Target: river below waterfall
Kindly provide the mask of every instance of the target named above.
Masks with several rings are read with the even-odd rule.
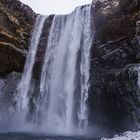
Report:
[[[0,134],[0,140],[98,140],[101,138],[91,138],[85,137],[75,136],[71,137],[67,136],[66,137],[62,136],[47,136],[40,134],[23,133],[3,133],[5,134]]]

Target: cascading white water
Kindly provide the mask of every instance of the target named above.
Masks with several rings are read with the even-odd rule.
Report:
[[[35,62],[35,58],[37,50],[38,45],[40,40],[40,35],[41,37],[43,27],[46,17],[44,16],[38,15],[36,19],[36,23],[35,23],[33,31],[30,45],[29,49],[29,53],[28,53],[24,68],[24,71],[23,72],[21,81],[18,86],[18,97],[16,97],[18,111],[24,110],[26,112],[28,111],[28,107],[29,99],[28,93],[30,88],[30,84],[32,76],[33,66]]]
[[[84,9],[83,16],[81,17],[85,17],[85,20],[83,20],[84,27],[83,32],[83,38],[84,38],[81,45],[81,56],[80,68],[81,78],[81,95],[80,108],[78,116],[79,122],[80,127],[86,127],[88,124],[88,109],[87,105],[88,95],[89,86],[90,82],[89,83],[90,71],[90,50],[92,43],[94,40],[94,33],[95,35],[94,27],[94,23],[91,23],[92,18],[91,18],[90,14],[91,10],[90,8],[88,9]],[[92,30],[91,28],[92,26]]]
[[[65,16],[59,15],[54,16],[53,22],[51,28],[43,65],[42,69],[40,85],[40,94],[37,103],[37,112],[40,111],[43,124],[43,128],[45,125],[48,129],[52,129],[57,131],[61,129],[63,131],[70,131],[78,125],[80,127],[86,127],[88,120],[88,110],[87,105],[89,82],[90,60],[90,50],[94,32],[92,30],[94,25],[91,19],[91,5],[87,5],[87,6],[76,8],[76,10],[70,14]],[[76,91],[77,88],[80,88],[80,97],[76,96],[79,94]],[[78,81],[77,78],[81,80],[80,86],[76,86]],[[76,106],[77,102],[80,102],[78,107]],[[75,122],[78,119],[78,123],[76,125]],[[81,60],[79,63],[79,55]],[[78,74],[81,77],[77,77]],[[78,64],[79,68],[77,69]],[[77,119],[75,117],[77,115]],[[78,97],[78,99],[75,98]]]
[[[54,55],[57,55],[55,53],[55,49],[58,44],[62,30],[62,29],[64,26],[64,17],[62,16],[55,16],[53,21],[49,37],[47,48],[45,56],[44,63],[42,70],[41,76],[40,87],[40,93],[39,107],[41,106],[42,117],[44,117],[45,119],[46,124],[49,126],[53,125],[53,120],[54,122],[57,118],[54,119],[53,117],[55,117],[55,111],[57,112],[55,108],[54,109],[50,109],[52,108],[52,104],[53,100],[55,103],[55,99],[56,98],[52,99],[55,93],[52,92],[58,92],[56,88],[58,88],[52,84],[54,84],[55,83],[51,83],[51,80],[53,75],[52,66],[53,68]],[[62,66],[62,64],[60,68],[58,64],[57,63],[55,67],[57,67],[56,71],[58,69],[64,68]],[[49,110],[48,108],[47,113],[45,112],[46,108],[46,104],[48,105],[47,101],[48,103],[49,101]],[[51,114],[54,114],[49,118],[48,116]],[[58,60],[62,58],[57,58]],[[54,91],[51,90],[53,90],[53,86],[54,87]],[[58,74],[59,76],[59,72],[58,70]],[[59,84],[57,85],[61,87]],[[50,120],[48,119],[52,119],[52,121]],[[56,58],[58,56],[55,56],[55,57]],[[63,56],[62,54],[61,56]],[[47,117],[47,119],[45,118]]]
[[[13,127],[15,127],[16,120],[20,120],[20,128],[25,127],[22,129],[30,130],[30,128],[45,130],[45,132],[49,133],[59,133],[63,134],[74,133],[75,129],[77,133],[78,131],[88,126],[88,104],[87,106],[88,97],[90,70],[90,49],[92,45],[94,37],[94,25],[91,12],[92,8],[92,5],[86,5],[81,7],[76,8],[71,14],[65,15],[55,15],[52,22],[49,35],[46,46],[46,50],[44,53],[44,59],[41,71],[40,79],[36,80],[35,84],[39,87],[33,87],[32,82],[34,80],[32,76],[35,59],[37,54],[38,46],[40,42],[41,35],[44,37],[43,27],[47,17],[45,16],[38,15],[34,26],[28,53],[20,83],[18,85],[18,93],[13,94],[16,96],[14,102],[16,102],[18,112],[14,111],[14,107],[13,106],[11,114],[13,122]]]

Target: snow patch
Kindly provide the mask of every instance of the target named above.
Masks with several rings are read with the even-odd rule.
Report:
[[[128,132],[124,132],[122,136],[116,135],[115,134],[114,138],[103,138],[100,140],[140,140],[140,130],[139,132],[135,132],[127,131]]]

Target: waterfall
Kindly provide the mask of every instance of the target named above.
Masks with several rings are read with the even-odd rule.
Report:
[[[90,52],[91,44],[94,38],[94,31],[92,31],[94,25],[91,18],[91,11],[92,5],[86,5],[88,6],[78,7],[75,11],[68,15],[58,15],[54,16],[53,22],[50,31],[47,47],[42,68],[40,83],[40,91],[37,103],[37,112],[41,112],[41,119],[43,123],[43,128],[45,126],[49,129],[59,131],[60,129],[64,131],[70,131],[77,127],[77,126],[82,127],[86,127],[88,124],[88,109],[87,105],[89,84],[90,59]]]
[[[23,72],[21,81],[18,86],[18,95],[19,95],[16,100],[17,100],[17,105],[18,111],[24,110],[26,112],[28,111],[29,95],[28,95],[30,87],[31,80],[32,76],[33,67],[35,62],[35,57],[37,52],[37,48],[40,40],[40,35],[41,37],[43,27],[46,17],[44,16],[38,15],[36,19],[36,23],[35,23],[32,35],[31,42],[29,48],[29,52],[27,56],[24,68],[24,71]]]
[[[15,91],[11,102],[11,106],[13,103],[13,107],[8,106],[11,111],[10,112],[12,123],[12,129],[16,128],[17,121],[20,122],[19,129],[26,130],[34,129],[44,131],[48,133],[58,133],[65,134],[78,132],[88,127],[89,114],[88,101],[88,95],[90,84],[90,51],[94,38],[94,21],[92,18],[92,5],[86,5],[76,8],[72,13],[65,15],[54,15],[49,32],[49,36],[45,36],[46,26],[48,22],[47,16],[37,15],[31,38],[29,49],[26,60],[23,73],[20,81],[17,87],[17,92]],[[33,70],[36,58],[40,52],[38,46],[41,44],[42,36],[47,39],[46,46],[43,46],[44,52],[43,57],[42,55],[43,61],[41,67],[40,76],[38,76],[36,80],[33,77]]]

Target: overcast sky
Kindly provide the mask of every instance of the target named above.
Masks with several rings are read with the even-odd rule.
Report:
[[[64,14],[69,13],[75,8],[78,6],[81,6],[82,5],[91,3],[92,0],[20,0],[24,3],[28,5],[37,13],[48,15],[51,14]]]

